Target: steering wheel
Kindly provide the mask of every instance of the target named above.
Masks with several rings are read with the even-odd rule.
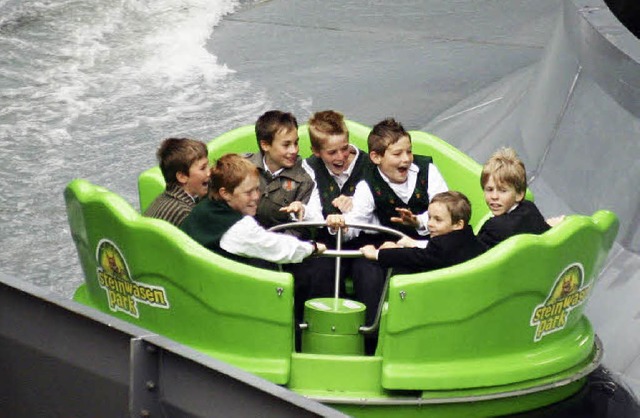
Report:
[[[356,258],[364,256],[357,250],[341,250],[342,238],[342,230],[337,228],[336,239],[336,250],[327,250],[321,254],[321,256],[338,258],[338,261],[341,257],[350,258]],[[389,234],[398,237],[398,239],[408,237],[406,234],[391,228],[379,225],[353,223],[345,225],[348,227],[362,230],[366,230]],[[268,229],[269,231],[276,232],[281,230],[290,229],[312,227],[322,227],[326,226],[326,222],[308,221],[296,221],[274,226]]]
[[[341,250],[342,238],[342,230],[339,228],[336,233],[336,250],[327,250],[320,255],[326,257],[336,257],[335,279],[334,287],[335,291],[334,298],[337,302],[339,298],[340,265],[342,257],[351,258],[363,257],[363,254],[357,250]],[[388,269],[385,280],[380,302],[379,301],[374,323],[370,326],[360,326],[359,331],[364,334],[370,334],[375,332],[379,325],[383,302],[386,296],[391,269]],[[346,225],[347,227],[386,233],[396,236],[400,239],[408,236],[401,232],[394,229],[379,225],[351,223]],[[326,226],[326,222],[300,221],[277,225],[268,229],[269,231],[276,232],[285,229],[289,229],[309,227],[321,227]],[[300,328],[305,328],[307,324],[300,324]]]

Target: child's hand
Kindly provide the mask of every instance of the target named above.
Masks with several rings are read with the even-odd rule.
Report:
[[[556,226],[557,225],[562,222],[565,218],[565,215],[561,215],[559,216],[553,217],[546,219],[547,224],[548,224],[552,227]]]
[[[410,209],[402,208],[396,208],[396,211],[399,213],[400,217],[390,217],[391,222],[400,223],[404,225],[411,226],[417,229],[420,225],[419,221],[416,215],[413,214]]]
[[[345,223],[344,216],[339,214],[332,214],[327,216],[326,221],[327,227],[331,230],[336,230],[339,228],[341,228],[346,232],[348,228],[345,225]]]
[[[372,245],[367,245],[365,246],[360,248],[360,252],[365,256],[365,258],[372,260],[377,260],[378,252],[378,250]]]
[[[290,213],[294,219],[300,221],[304,218],[305,208],[303,203],[299,201],[295,201],[285,207],[280,208],[279,211],[284,212]]]
[[[390,241],[386,241],[379,247],[380,249],[397,248],[401,248],[403,247],[395,242]]]
[[[400,247],[405,248],[414,248],[418,246],[417,241],[409,237],[404,237],[399,240],[398,240],[396,244]]]
[[[332,205],[338,209],[343,213],[345,213],[349,212],[352,208],[353,207],[352,198],[348,196],[342,195],[339,196],[332,201]]]

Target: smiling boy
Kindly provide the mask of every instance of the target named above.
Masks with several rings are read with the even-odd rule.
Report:
[[[348,212],[352,207],[352,197],[359,181],[363,179],[365,171],[371,167],[371,162],[367,155],[349,142],[349,132],[342,114],[332,110],[318,111],[309,119],[308,128],[311,145],[312,156],[304,160],[303,166],[316,183],[319,201],[323,218],[330,214]],[[310,204],[318,204],[312,200]]]
[[[356,223],[379,224],[399,230],[414,238],[427,235],[428,207],[430,198],[436,194],[448,190],[446,182],[429,156],[413,156],[411,137],[401,124],[392,118],[387,118],[374,126],[368,138],[369,156],[375,167],[368,172],[357,186],[353,198],[353,209],[345,215],[328,215],[327,220],[328,225],[335,228],[342,226],[346,223]],[[350,229],[345,234],[349,239],[358,233]]]
[[[259,176],[257,168],[246,159],[237,154],[227,154],[218,159],[211,171],[211,184],[208,197],[196,206],[180,227],[195,240],[207,248],[225,257],[261,267],[275,267],[262,261],[273,263],[300,263],[310,255],[323,252],[325,247],[321,244],[299,240],[292,236],[268,231],[258,224],[254,217],[258,209],[260,197]]]
[[[534,203],[524,199],[527,186],[526,172],[524,164],[512,148],[501,148],[493,154],[483,167],[481,178],[481,185],[483,189],[485,202],[494,216],[486,221],[478,233],[478,237],[487,247],[492,247],[514,235],[524,233],[541,234],[551,228]]]
[[[209,179],[209,163],[206,145],[202,142],[186,138],[168,138],[163,141],[157,152],[160,168],[166,184],[165,191],[153,201],[144,214],[146,216],[165,220],[177,226],[181,224],[202,196],[206,196]]]
[[[296,118],[290,113],[277,110],[270,110],[259,117],[255,125],[255,131],[260,153],[252,153],[245,155],[259,169],[260,188],[262,195],[257,211],[256,218],[261,225],[267,228],[284,223],[291,222],[291,213],[298,219],[309,220],[304,205],[309,202],[315,185],[312,179],[302,167],[302,161],[298,154],[299,150],[298,125]],[[301,236],[301,231],[294,231],[294,235]]]
[[[346,223],[379,224],[403,231],[408,235],[416,238],[427,234],[428,209],[430,197],[448,189],[442,176],[430,157],[413,155],[410,135],[401,124],[392,118],[388,118],[375,125],[368,137],[368,145],[369,157],[373,165],[363,173],[363,179],[357,184],[352,200],[353,208],[345,214],[331,214],[327,216],[327,225],[331,228],[343,227]],[[374,274],[369,277],[362,275],[353,275],[355,298],[366,305],[366,325],[371,325],[375,319],[385,283],[384,274]],[[371,234],[363,233],[358,238],[359,246],[366,244],[378,245],[388,239],[387,234]],[[345,239],[350,240],[357,236],[359,231],[351,228],[344,233]]]
[[[315,183],[302,166],[302,161],[298,154],[299,150],[298,125],[296,118],[290,113],[277,110],[266,111],[255,123],[255,131],[260,153],[245,155],[258,168],[261,196],[255,217],[262,227],[267,228],[296,220],[322,220],[322,214],[305,209],[314,191]],[[295,318],[298,323],[302,322],[304,302],[309,299],[332,296],[333,290],[332,264],[329,259],[317,258],[308,258],[301,263],[284,265],[283,269],[295,277]],[[299,238],[312,238],[309,230],[292,229],[284,232]]]
[[[433,197],[429,206],[429,214],[428,227],[430,238],[425,248],[403,248],[399,245],[394,243],[387,243],[378,250],[372,245],[368,245],[360,249],[366,258],[378,261],[382,267],[395,269],[397,273],[407,274],[428,271],[446,267],[461,263],[471,259],[483,253],[487,248],[477,239],[468,223],[471,216],[471,205],[468,199],[464,194],[454,191],[448,191],[437,194]]]

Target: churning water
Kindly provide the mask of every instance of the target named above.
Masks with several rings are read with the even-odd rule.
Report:
[[[186,136],[206,140],[233,127],[252,122],[268,105],[263,93],[237,79],[233,70],[221,65],[204,47],[221,18],[247,2],[228,0],[104,0],[93,2],[74,0],[0,0],[0,251],[0,271],[69,297],[83,278],[67,223],[63,195],[64,186],[75,177],[82,177],[116,192],[138,208],[136,183],[139,172],[156,164],[154,154],[161,139],[170,136]]]

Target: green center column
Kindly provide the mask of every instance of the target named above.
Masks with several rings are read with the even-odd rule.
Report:
[[[302,352],[307,353],[343,355],[364,355],[364,340],[363,335],[359,333],[359,328],[365,323],[365,305],[359,302],[346,299],[320,298],[305,301],[304,318],[307,326],[302,333]]]

